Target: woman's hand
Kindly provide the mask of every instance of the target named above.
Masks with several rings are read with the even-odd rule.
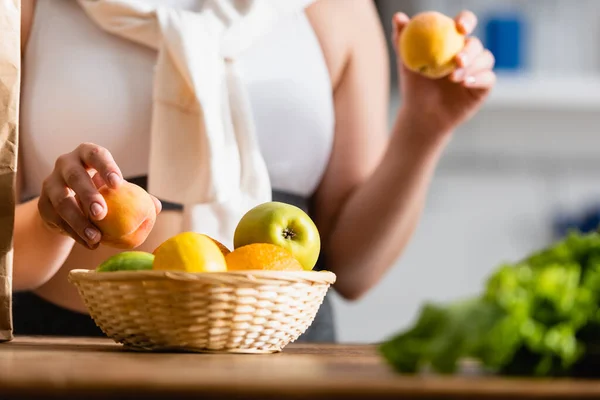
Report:
[[[90,143],[83,143],[71,152],[60,156],[56,161],[54,171],[44,180],[38,204],[38,209],[42,219],[48,227],[60,233],[70,236],[79,243],[91,249],[97,248],[101,239],[101,233],[93,223],[104,218],[107,213],[107,204],[97,189],[105,185],[116,189],[123,180],[122,173],[109,151],[103,147]],[[153,197],[157,206],[157,212],[160,211],[160,202]]]
[[[451,74],[444,78],[434,80],[420,75],[407,69],[402,62],[397,52],[397,60],[403,104],[403,110],[408,118],[415,118],[414,122],[427,131],[443,135],[450,133],[457,127],[475,114],[495,83],[496,77],[492,69],[495,61],[491,52],[484,48],[480,40],[475,37],[468,37],[464,48],[456,57],[458,68]],[[458,31],[469,36],[476,26],[477,19],[473,12],[463,11],[457,15],[455,19]],[[393,42],[397,51],[397,47],[399,34],[409,21],[409,17],[402,13],[396,13],[393,19]]]

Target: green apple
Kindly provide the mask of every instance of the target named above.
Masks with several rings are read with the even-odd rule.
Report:
[[[254,243],[268,243],[280,246],[290,251],[294,257],[298,260],[305,270],[312,270],[318,259],[321,245],[319,232],[313,220],[301,209],[295,206],[285,203],[272,201],[261,204],[249,210],[240,220],[234,233],[234,248]]]

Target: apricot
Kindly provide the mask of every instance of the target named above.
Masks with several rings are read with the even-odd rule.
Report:
[[[425,11],[414,16],[404,28],[398,40],[398,46],[403,63],[410,70],[432,79],[437,79],[449,75],[456,67],[455,56],[464,48],[466,37],[457,30],[456,23],[452,18],[435,11]]]
[[[118,188],[114,189],[105,185],[99,188],[99,192],[105,199],[107,206],[107,214],[101,221],[95,221],[95,224],[102,233],[101,243],[113,247],[123,249],[134,249],[144,242],[154,226],[157,215],[156,206],[151,196],[140,186],[124,181]]]

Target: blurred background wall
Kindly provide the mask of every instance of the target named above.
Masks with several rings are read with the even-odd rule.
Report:
[[[453,16],[463,9],[473,10],[479,16],[479,27],[475,33],[496,56],[499,78],[497,85],[482,111],[472,120],[457,131],[437,170],[422,219],[407,250],[382,282],[363,299],[356,303],[347,303],[334,295],[340,340],[344,342],[371,342],[380,340],[408,326],[425,300],[447,300],[478,292],[490,271],[504,261],[513,261],[561,236],[570,226],[585,230],[598,224],[600,203],[600,26],[600,1],[588,0],[378,0],[377,4],[388,39],[392,14],[399,10],[410,15],[423,10],[436,10]],[[390,123],[400,102],[395,81],[391,89]],[[389,42],[393,75],[395,80],[395,59]]]

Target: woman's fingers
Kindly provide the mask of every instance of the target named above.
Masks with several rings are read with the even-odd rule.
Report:
[[[93,171],[92,181],[97,189],[105,185],[105,181],[104,180],[97,171]]]
[[[107,208],[104,198],[99,193],[92,179],[81,163],[81,161],[72,154],[68,154],[60,157],[57,161],[57,167],[55,172],[60,175],[60,179],[51,180],[57,185],[61,184],[66,188],[70,188],[76,195],[78,200],[81,204],[81,209],[85,215],[88,215],[97,220],[104,218]]]
[[[42,218],[47,224],[57,230],[74,238],[77,242],[90,248],[97,248],[101,239],[101,231],[90,221],[105,218],[107,211],[106,201],[97,189],[105,185],[115,188],[123,181],[121,172],[112,156],[108,150],[92,143],[83,143],[73,151],[58,158],[53,171],[44,181],[39,201],[39,211]]]
[[[90,248],[94,248],[98,246],[98,242],[91,243],[85,239],[70,226],[66,222],[57,212],[53,204],[48,196],[42,195],[38,201],[38,211],[42,217],[43,221],[51,228],[64,235],[69,236],[82,246]]]
[[[476,74],[483,71],[488,70],[493,70],[495,63],[495,59],[493,55],[490,51],[486,49],[475,58],[470,64],[467,68],[467,76]]]
[[[101,235],[99,231],[84,214],[80,208],[75,197],[72,192],[65,184],[58,174],[54,174],[44,181],[43,187],[43,191],[50,201],[56,213],[77,235],[87,243],[91,245],[98,243],[100,239]],[[45,216],[52,219],[52,214]]]
[[[455,18],[457,28],[459,32],[465,35],[469,35],[473,32],[477,25],[477,19],[476,15],[472,12],[467,10],[462,10]]]
[[[464,48],[456,55],[455,59],[457,66],[456,70],[451,74],[450,79],[454,82],[461,82],[467,75],[468,68],[473,59],[477,58],[480,53],[482,52],[483,48],[481,41],[477,38],[472,37],[467,39]]]
[[[480,39],[476,37],[471,37],[466,40],[465,45],[461,51],[456,55],[456,61],[459,67],[462,68],[468,67],[471,62],[480,55],[484,48],[482,43]]]
[[[158,215],[162,210],[162,204],[160,200],[154,196],[152,195],[150,195],[152,199],[154,202],[156,210],[156,214]]]
[[[100,220],[106,216],[107,208],[104,198],[98,193],[98,187],[102,186],[101,181],[114,188],[118,186],[122,180],[121,172],[109,151],[103,147],[90,143],[83,143],[77,147],[74,151],[68,154],[61,156],[57,162],[57,168],[61,173],[63,179],[67,186],[75,192],[85,215],[90,217],[95,220]],[[87,169],[92,169],[96,171],[94,178],[90,177]]]
[[[43,218],[44,223],[49,227],[62,233],[64,230],[61,225],[62,220],[55,211],[54,207],[48,197],[44,195],[39,197],[38,204],[38,210],[40,214]]]
[[[92,143],[83,143],[77,147],[77,148],[74,152],[85,165],[96,170],[108,186],[115,188],[122,182],[123,178],[120,170],[110,152],[105,148]]]
[[[392,19],[392,43],[396,52],[398,48],[398,42],[399,36],[402,30],[406,25],[410,19],[406,14],[402,13],[395,13]]]
[[[493,54],[488,50],[484,48],[480,40],[476,38],[470,38],[465,46],[464,50],[457,55],[457,69],[450,75],[450,79],[454,82],[461,82],[473,75],[485,70],[489,70],[493,69],[495,62]]]
[[[477,40],[471,42],[470,50],[465,54],[469,54],[464,59],[464,63],[449,76],[451,80],[458,83],[462,83],[465,87],[472,88],[487,89],[493,87],[496,81],[496,75],[493,71],[495,63],[495,59],[491,51],[482,48],[481,41]],[[478,48],[479,52],[477,53]]]
[[[476,89],[488,89],[494,86],[497,78],[495,73],[490,70],[485,70],[470,76],[465,79],[463,83],[465,87]]]

